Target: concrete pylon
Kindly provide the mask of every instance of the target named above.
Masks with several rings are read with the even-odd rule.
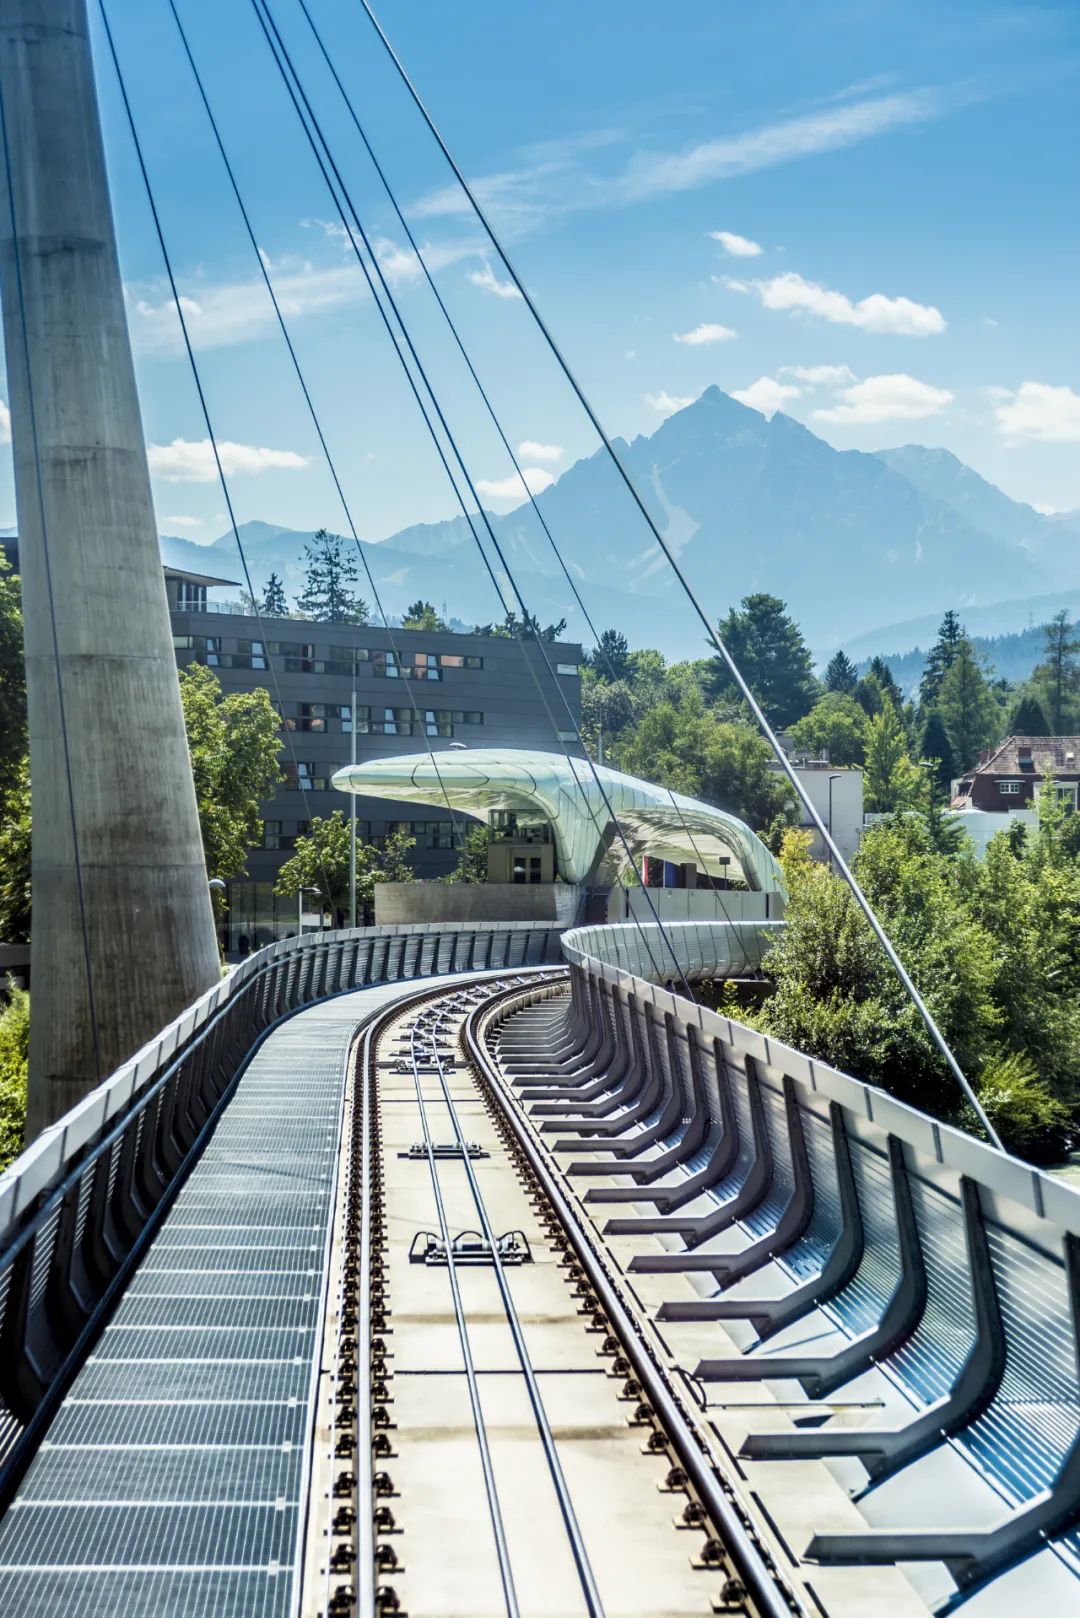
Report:
[[[29,1139],[53,1121],[218,979],[220,968],[182,714],[104,159],[85,0],[0,0],[0,85],[7,154],[0,153],[0,279],[11,413],[25,630],[33,809],[33,903]],[[87,972],[79,897],[80,869],[90,968]]]

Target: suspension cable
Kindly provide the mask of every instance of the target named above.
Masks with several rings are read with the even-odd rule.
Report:
[[[482,504],[467,466],[387,281],[385,275],[335,160],[266,0],[251,0],[260,21],[264,15],[273,32],[281,59],[286,64],[354,221],[386,300],[394,316],[442,428],[466,486],[487,532],[490,543],[507,578],[522,615],[525,628],[535,620],[529,612],[519,587]],[[632,850],[588,749],[584,748],[586,762],[629,862],[637,869]],[[651,896],[646,889],[649,906],[660,935],[670,952],[677,976],[682,980],[688,999],[693,997],[672,940],[662,923]],[[574,730],[578,732],[577,722],[564,693],[558,683],[541,639],[536,635],[537,649]],[[537,690],[548,707],[538,678]],[[383,317],[390,331],[388,318],[383,311]]]
[[[381,43],[510,278],[625,487],[674,574],[686,598],[750,710],[800,800],[919,1015],[930,1036],[978,1118],[991,1144],[1000,1151],[1005,1150],[974,1090],[866,896],[803,785],[726,644],[706,612],[678,560],[673,553],[591,403],[515,267],[475,193],[468,182],[368,1],[359,0]]]
[[[337,195],[338,189],[352,217],[386,301],[393,313],[458,467],[522,613],[525,631],[534,622],[485,512],[455,438],[428,377],[352,198],[272,15],[266,0],[252,0],[252,5],[313,150],[326,179],[326,170],[316,145],[316,136],[337,183],[329,189],[379,312],[405,373],[504,610],[507,605],[485,550],[408,365],[394,329],[375,288],[365,257],[361,252]],[[633,853],[594,763],[585,748],[585,760],[630,864],[637,869]],[[649,895],[648,900],[660,935],[669,951],[688,998],[693,996],[672,942]],[[540,637],[536,637],[537,649],[576,735],[578,731],[577,721],[554,674]],[[523,639],[523,654],[557,738],[559,730]],[[643,940],[655,970],[659,970],[643,930]],[[586,809],[597,826],[595,812],[585,796]],[[302,115],[297,93],[307,116]]]
[[[98,0],[106,37],[153,222],[198,399],[242,568],[265,651],[267,669],[271,676],[280,724],[291,757],[299,791],[301,778],[293,735],[288,723],[276,669],[270,653],[265,624],[237,523],[201,376],[195,357],[187,321],[180,296],[155,197],[108,17],[105,0]],[[328,903],[332,906],[332,891],[323,857],[317,845],[314,846]]]
[[[0,84],[0,138],[2,142],[12,239],[12,251],[20,327],[26,372],[28,416],[34,464],[36,502],[39,510],[46,591],[57,688],[57,716],[59,722],[72,841],[73,864],[86,983],[92,1054],[96,1080],[99,1084],[104,1077],[89,933],[89,925],[63,677],[61,667],[60,644],[37,413],[30,357],[28,322],[16,212],[14,184],[5,104]]]
[[[404,671],[405,666],[363,546],[317,411],[266,263],[259,249],[257,238],[218,124],[174,0],[167,0],[174,20],[235,199],[272,305],[275,316],[359,557],[397,665]],[[438,767],[434,750],[429,744],[428,753],[452,823],[455,846],[462,850],[464,841],[460,818],[451,801]],[[418,735],[426,735],[426,721],[421,720],[412,680],[402,672]],[[353,712],[351,722],[355,730],[357,719]]]

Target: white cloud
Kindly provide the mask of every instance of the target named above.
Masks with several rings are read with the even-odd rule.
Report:
[[[766,376],[762,376],[747,388],[740,390],[733,390],[731,396],[739,402],[770,417],[788,400],[802,396],[803,390],[795,385],[783,383]]]
[[[732,340],[738,335],[732,328],[717,323],[703,323],[688,332],[673,334],[675,341],[681,344],[696,346]]]
[[[9,443],[11,439],[11,419],[9,405],[4,401],[0,400],[0,443]]]
[[[541,443],[534,441],[527,440],[520,443],[517,448],[518,456],[524,460],[552,463],[559,461],[566,453],[562,446]]]
[[[149,444],[147,453],[151,473],[167,482],[176,483],[212,483],[218,478],[211,440],[189,441],[177,438],[167,445]],[[289,450],[280,450],[220,441],[217,448],[225,476],[253,475],[269,470],[299,470],[309,465],[309,458]]]
[[[812,386],[829,386],[836,387],[855,381],[855,373],[845,364],[836,365],[823,364],[814,366],[780,366],[780,374],[790,375]]]
[[[1049,504],[1038,502],[1031,502],[1033,509],[1038,513],[1045,516],[1054,516],[1057,512],[1058,508]]]
[[[646,393],[643,397],[646,403],[657,413],[667,416],[685,408],[694,402],[693,397],[673,395],[664,390],[657,393]]]
[[[762,254],[763,248],[756,242],[735,233],[721,230],[708,232],[711,238],[719,243],[725,252],[732,256],[743,258],[757,257]]]
[[[163,523],[173,528],[180,528],[195,529],[203,526],[203,519],[197,517],[185,515],[172,515],[162,518]]]
[[[500,281],[493,272],[489,264],[485,263],[481,270],[468,272],[467,279],[474,285],[488,293],[503,299],[521,299],[521,294],[516,286],[510,281]]]
[[[521,480],[515,472],[500,480],[476,479],[475,486],[479,494],[492,499],[524,501],[526,497]],[[548,470],[538,467],[524,467],[521,472],[530,493],[538,494],[553,484],[555,480],[553,475]]]
[[[868,425],[893,420],[917,420],[939,415],[952,403],[954,396],[951,391],[922,382],[908,375],[902,373],[870,377],[840,391],[837,405],[813,411],[815,418],[821,421],[848,425]]]
[[[677,154],[640,156],[631,162],[618,185],[622,201],[636,201],[661,193],[680,191],[849,146],[898,127],[923,122],[939,116],[943,108],[940,94],[926,90],[868,98],[761,126],[756,129],[707,141]]]
[[[484,207],[494,213],[504,231],[519,237],[544,226],[550,219],[585,210],[633,204],[660,194],[680,191],[843,148],[902,127],[928,122],[944,116],[955,102],[933,87],[881,95],[860,94],[857,85],[842,93],[847,98],[798,118],[780,118],[753,129],[729,134],[674,153],[639,153],[614,172],[598,173],[585,166],[584,155],[623,144],[629,137],[622,130],[546,144],[541,150],[522,152],[519,166],[472,179],[470,184]],[[411,210],[416,217],[465,217],[470,207],[459,186],[450,185],[420,197]]]
[[[871,332],[901,335],[924,336],[942,333],[946,328],[946,322],[937,307],[920,304],[905,297],[890,298],[878,292],[853,302],[847,295],[807,280],[795,272],[787,272],[769,280],[747,282],[731,280],[726,283],[731,291],[756,293],[765,309],[781,311],[801,311],[835,324],[847,325]]]
[[[1066,385],[1057,386],[1025,380],[1018,391],[1010,394],[1002,390],[995,390],[1001,401],[994,410],[999,431],[1005,440],[1013,442],[1024,440],[1048,443],[1080,443],[1080,396]]]

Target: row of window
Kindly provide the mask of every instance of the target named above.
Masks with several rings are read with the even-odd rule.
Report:
[[[368,735],[454,737],[456,727],[484,725],[483,712],[468,710],[443,710],[358,706],[354,714],[351,705],[322,703],[284,704],[285,727],[290,731],[351,734],[355,725],[356,734]]]
[[[239,639],[234,642],[221,636],[179,635],[173,637],[175,650],[191,653],[195,659],[211,667],[256,670],[266,670],[269,665],[268,654],[283,671],[350,676],[364,665],[364,671],[379,677],[441,680],[445,669],[483,670],[484,662],[482,656],[405,651],[401,653],[365,648],[336,647],[310,643],[249,640]]]
[[[1078,787],[1077,783],[1055,783],[1055,790],[1059,802],[1067,808],[1076,809],[1077,803]],[[999,780],[997,784],[999,795],[1008,796],[1018,796],[1024,791],[1025,782],[1017,780]]]
[[[357,821],[357,837],[360,842],[373,842],[376,847],[384,847],[389,836],[400,831],[416,839],[417,849],[453,851],[457,847],[453,822],[446,820],[404,821],[387,822],[385,832],[372,838],[370,822]],[[263,848],[272,851],[290,851],[294,849],[299,838],[308,834],[311,824],[309,820],[286,821],[279,819],[266,819],[264,823]]]

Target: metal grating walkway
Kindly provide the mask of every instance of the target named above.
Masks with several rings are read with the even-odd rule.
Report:
[[[280,1618],[291,1612],[303,1517],[310,1412],[347,1053],[360,1021],[421,985],[394,983],[351,993],[301,1012],[268,1036],[252,1061],[109,1323],[62,1405],[0,1526],[0,1613],[63,1613],[69,1618]]]

